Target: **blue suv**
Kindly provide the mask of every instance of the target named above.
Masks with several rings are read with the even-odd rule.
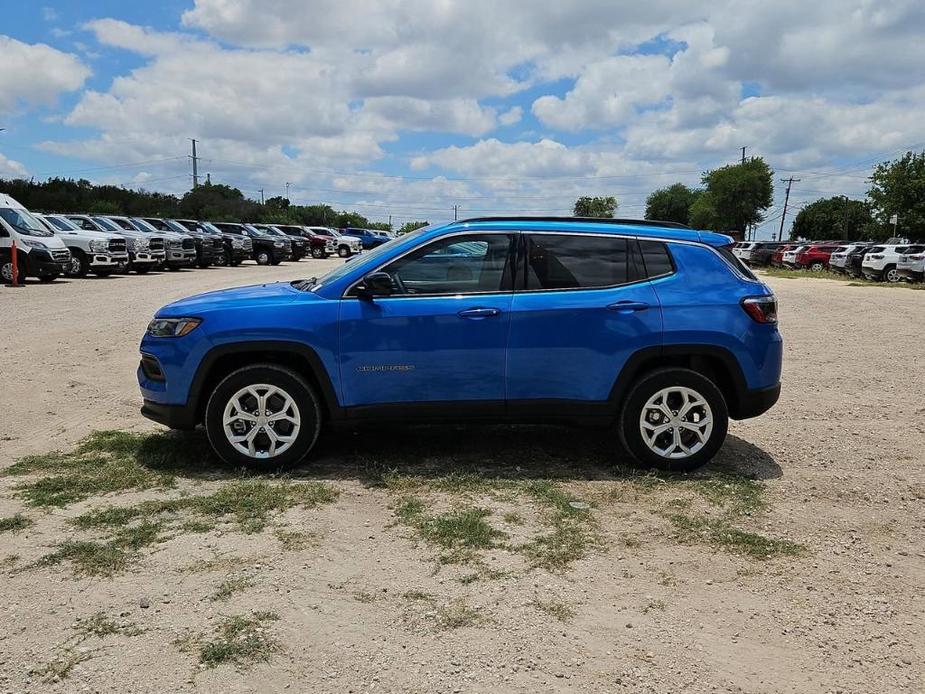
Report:
[[[390,240],[389,236],[383,233],[367,229],[355,228],[347,228],[341,231],[345,236],[349,236],[360,240],[364,250],[372,249],[384,244]]]
[[[276,465],[296,463],[312,450],[322,425],[352,425],[372,420],[411,423],[460,420],[595,423],[614,429],[614,446],[644,464],[672,470],[690,470],[708,461],[723,444],[729,420],[758,416],[779,399],[782,350],[774,294],[733,256],[730,237],[667,223],[566,218],[480,218],[423,228],[395,239],[319,278],[215,291],[169,304],[158,312],[142,341],[138,378],[144,399],[143,415],[173,428],[189,429],[202,424],[217,455],[234,465],[264,461]]]

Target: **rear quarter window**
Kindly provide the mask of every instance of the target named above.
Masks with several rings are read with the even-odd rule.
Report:
[[[719,247],[714,247],[726,261],[727,263],[731,265],[742,275],[753,280],[757,280],[757,278],[750,269],[745,266],[732,252],[730,246],[721,246]]]
[[[665,244],[661,242],[639,239],[639,245],[643,260],[645,275],[648,278],[654,278],[672,274],[674,271],[674,265],[669,250]]]

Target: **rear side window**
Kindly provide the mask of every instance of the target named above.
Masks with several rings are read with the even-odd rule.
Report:
[[[529,290],[548,289],[570,289],[606,287],[624,284],[628,281],[628,241],[623,238],[601,236],[563,235],[545,235],[531,235],[527,239],[526,287]]]
[[[726,261],[736,269],[739,273],[748,278],[753,280],[757,280],[757,278],[732,252],[730,246],[721,246],[719,247],[714,247]]]
[[[654,278],[668,275],[674,272],[674,268],[672,260],[666,244],[660,242],[639,239],[639,245],[643,259],[646,278]]]

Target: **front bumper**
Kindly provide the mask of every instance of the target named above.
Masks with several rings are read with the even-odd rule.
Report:
[[[89,267],[92,269],[113,268],[126,263],[128,260],[128,253],[95,253],[87,257]]]
[[[65,261],[62,251],[55,251],[61,255],[56,259],[50,251],[35,249],[28,254],[28,269],[29,273],[37,276],[54,276],[65,274],[70,265],[70,252]]]
[[[185,265],[192,264],[196,258],[196,253],[194,249],[168,249],[166,259],[166,263],[171,264],[175,263]]]
[[[173,429],[182,430],[191,430],[196,427],[195,414],[193,410],[185,405],[168,405],[144,399],[141,411],[142,416]]]
[[[132,265],[153,265],[159,263],[164,262],[166,258],[166,251],[145,251],[147,252],[130,253],[129,255]]]

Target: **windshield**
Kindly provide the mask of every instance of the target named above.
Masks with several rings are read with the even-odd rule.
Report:
[[[107,221],[111,222],[122,229],[127,230],[135,230],[129,220],[125,218],[107,218]]]
[[[245,224],[244,227],[249,234],[253,236],[263,236],[268,235],[264,231],[253,226],[249,224]]]
[[[430,225],[408,233],[402,236],[391,239],[387,242],[363,254],[363,262],[376,259],[387,254],[399,243],[404,243],[420,237],[423,233],[436,227],[438,225]],[[324,275],[318,280],[313,289],[319,288],[342,277],[356,267],[356,262],[347,261],[330,272]]]
[[[79,227],[68,219],[62,217],[46,215],[44,219],[49,223],[59,230],[64,231],[74,231],[79,230]]]
[[[120,231],[120,227],[113,222],[105,218],[99,217],[92,217],[93,221],[102,228],[107,231]]]
[[[200,226],[207,231],[213,234],[221,234],[222,232],[215,226],[209,222],[200,222]]]
[[[40,237],[49,237],[54,234],[41,224],[41,222],[24,209],[4,208],[0,208],[0,217],[18,232],[24,235]]]
[[[139,218],[132,218],[132,222],[137,230],[148,233],[153,233],[157,231],[157,229],[149,223],[143,219]]]
[[[181,224],[173,220],[168,219],[164,221],[169,230],[182,234],[187,234],[191,231]]]

